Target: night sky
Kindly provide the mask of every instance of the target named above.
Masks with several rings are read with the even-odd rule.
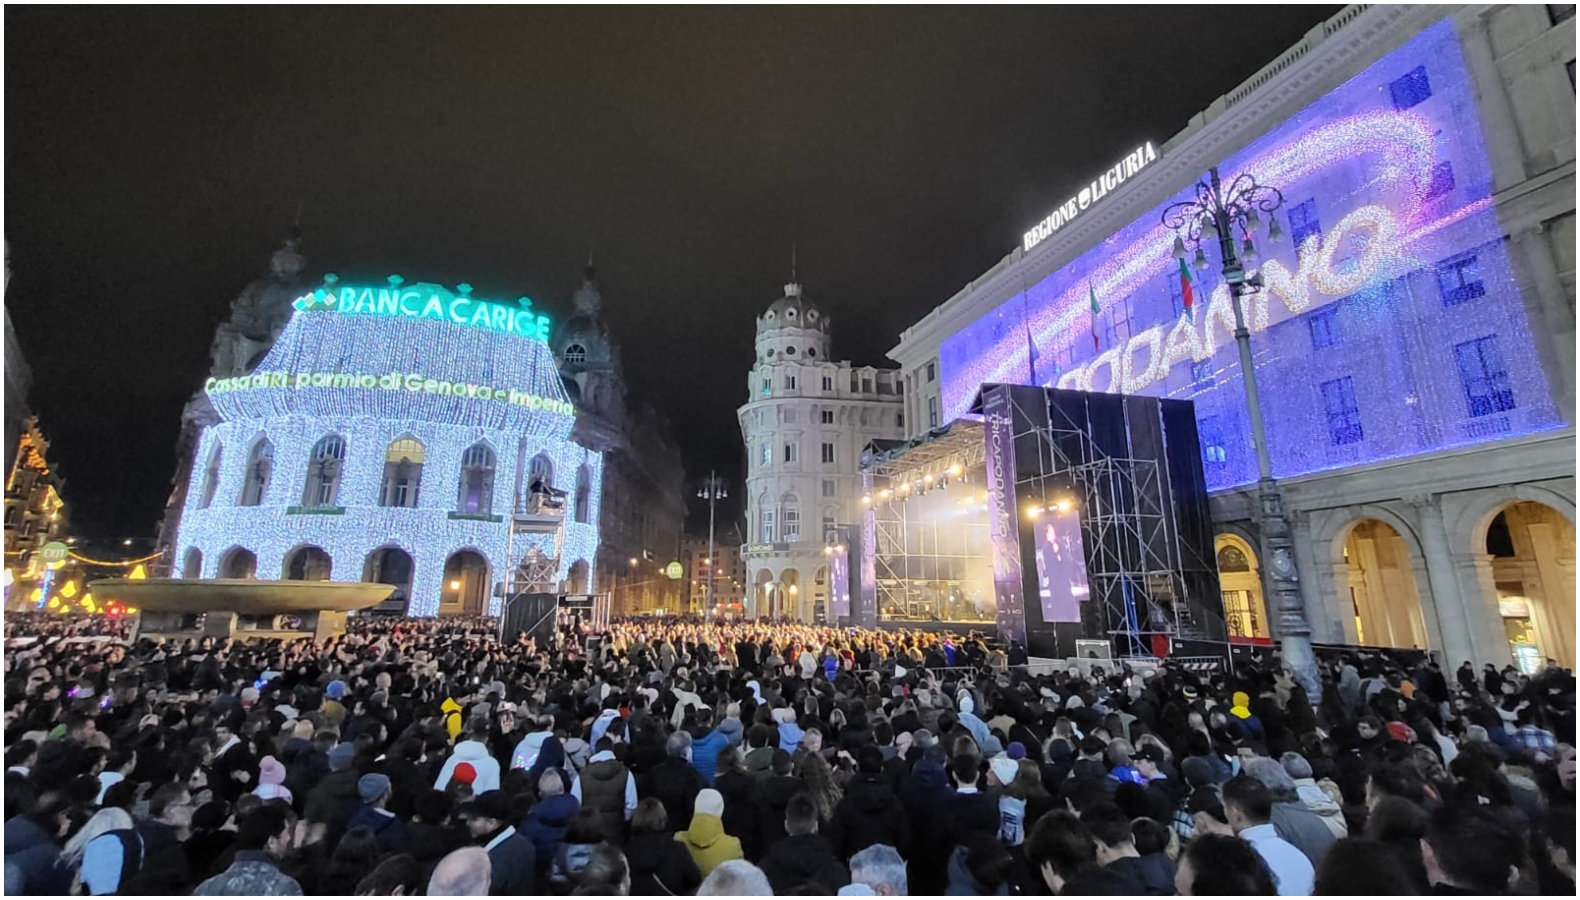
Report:
[[[713,466],[737,480],[744,460],[734,410],[744,400],[756,314],[782,292],[794,243],[807,296],[832,316],[838,357],[883,366],[900,332],[1018,245],[1022,232],[1078,186],[1143,140],[1166,141],[1194,114],[1290,46],[1338,7],[698,8],[18,8],[5,8],[5,210],[12,276],[6,301],[36,379],[31,399],[63,475],[77,533],[93,538],[151,535],[169,492],[181,407],[206,376],[211,335],[242,287],[262,275],[300,205],[309,271],[475,285],[479,297],[529,296],[552,315],[564,316],[590,248],[632,389],[669,414],[693,478]]]

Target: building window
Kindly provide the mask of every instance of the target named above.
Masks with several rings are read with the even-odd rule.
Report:
[[[1339,326],[1337,307],[1330,307],[1318,311],[1308,318],[1308,324],[1313,349],[1322,349],[1342,343],[1342,333]]]
[[[771,466],[772,458],[771,445],[765,442],[761,447],[761,465],[765,467]]]
[[[546,453],[540,453],[533,457],[529,464],[529,490],[534,490],[539,488],[548,489],[554,487],[554,467],[552,461]]]
[[[896,426],[900,428],[904,428],[904,414],[899,412],[896,416]]]
[[[873,381],[871,376],[864,375],[861,379],[861,392],[869,394],[873,392]]]
[[[587,465],[583,464],[578,470],[574,498],[574,518],[577,523],[590,524],[591,471]]]
[[[835,461],[835,444],[828,442],[823,442],[821,450],[822,456],[821,460],[823,464],[833,464]]]
[[[1553,26],[1574,17],[1576,6],[1575,4],[1547,4],[1546,6],[1550,21]]]
[[[1456,186],[1455,178],[1451,161],[1445,160],[1434,165],[1428,182],[1423,193],[1423,199],[1432,200],[1449,194]]]
[[[926,364],[926,370],[925,379],[927,383],[932,383],[936,378],[936,364],[931,362]]]
[[[826,375],[822,377],[822,390],[826,391],[830,391],[834,390],[833,379],[831,376]]]
[[[210,456],[206,469],[200,495],[199,509],[210,507],[216,493],[219,479],[223,445],[216,444]]]
[[[1227,458],[1221,419],[1217,416],[1209,416],[1201,419],[1198,424],[1198,434],[1204,463],[1211,464],[1220,464],[1225,463]]]
[[[763,376],[761,383],[761,393],[766,396],[771,394],[771,378],[768,376]]]
[[[565,348],[563,355],[563,362],[567,364],[583,364],[586,360],[586,350],[581,344],[572,344]]]
[[[834,424],[834,412],[831,410],[822,410],[820,414],[820,420],[821,424],[829,425]]]
[[[1321,383],[1320,388],[1326,413],[1331,443],[1336,446],[1360,442],[1364,437],[1358,406],[1351,377],[1345,377]]]
[[[1425,66],[1418,67],[1389,84],[1389,90],[1395,110],[1409,109],[1431,97],[1432,93]]]
[[[799,529],[799,499],[794,493],[787,493],[783,496],[781,514],[782,518],[783,540],[787,542],[792,542],[800,540]]]
[[[496,456],[486,444],[478,443],[467,449],[463,455],[460,482],[460,493],[457,510],[463,514],[490,515],[496,465]]]
[[[330,435],[321,439],[312,449],[302,503],[309,507],[334,507],[338,492],[338,485],[345,454],[344,439],[337,435]]]
[[[1288,209],[1287,216],[1291,241],[1296,248],[1302,247],[1311,236],[1319,237],[1323,233],[1313,197]]]
[[[1249,561],[1245,553],[1237,547],[1230,545],[1225,545],[1217,554],[1218,568],[1220,572],[1235,573],[1242,573],[1250,571]]]
[[[1457,344],[1454,348],[1456,362],[1467,401],[1470,417],[1477,417],[1512,410],[1516,407],[1506,368],[1497,345],[1497,336],[1493,335]]]
[[[785,389],[792,390],[796,388],[796,376],[791,374],[785,374],[783,377],[783,386]]]
[[[1214,377],[1211,359],[1200,361],[1193,361],[1190,368],[1192,384],[1204,383],[1210,386],[1214,381]]]
[[[403,438],[395,441],[387,448],[385,469],[380,501],[380,506],[413,508],[417,507],[425,450],[421,443],[412,438]]]
[[[934,396],[928,398],[928,410],[929,428],[935,428],[939,426],[938,398]]]
[[[835,533],[837,528],[836,523],[837,515],[834,507],[825,507],[822,514],[822,530],[825,541],[831,541],[837,539],[837,535]]]
[[[1453,306],[1485,295],[1485,288],[1479,270],[1478,255],[1471,254],[1438,263],[1437,272],[1441,298],[1444,306]]]
[[[837,485],[835,480],[831,479],[823,479],[821,483],[822,487],[822,497],[829,498],[836,496]]]
[[[759,501],[759,538],[761,543],[770,544],[775,541],[775,511],[770,497],[764,494]]]
[[[794,443],[788,443],[784,445],[784,462],[789,463],[794,463],[798,461],[798,445]]]
[[[265,437],[255,444],[249,456],[246,478],[239,504],[243,506],[259,506],[264,497],[272,471],[273,457],[272,443]]]
[[[5,514],[5,525],[16,525],[21,510],[19,506],[11,506],[6,509]]]

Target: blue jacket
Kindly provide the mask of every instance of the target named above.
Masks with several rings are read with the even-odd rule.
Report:
[[[377,839],[380,850],[390,852],[403,843],[406,827],[405,821],[393,815],[366,804],[359,804],[352,813],[347,822],[347,830],[362,826],[369,828]]]
[[[535,847],[537,860],[542,864],[540,868],[546,869],[548,862],[555,858],[563,844],[569,823],[580,808],[580,803],[575,797],[568,794],[561,794],[546,799],[536,805],[523,823],[520,832],[530,840]]]
[[[798,748],[805,732],[795,723],[778,723],[779,748],[788,753],[794,754]]]
[[[707,785],[713,786],[715,782],[718,756],[727,746],[727,738],[722,732],[715,730],[704,737],[694,740],[692,747],[692,763]],[[785,727],[781,725],[781,730]]]
[[[60,847],[46,829],[25,816],[18,816],[6,821],[4,829],[4,859],[7,870],[14,869],[21,879],[23,888],[19,893],[36,895],[69,894],[72,877],[69,871],[57,864]],[[11,885],[11,875],[8,871],[7,886]]]

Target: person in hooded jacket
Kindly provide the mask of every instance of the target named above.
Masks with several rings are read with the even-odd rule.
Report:
[[[1165,855],[1152,854],[1142,858],[1135,845],[1131,820],[1115,805],[1103,802],[1080,813],[1081,824],[1085,825],[1095,842],[1096,861],[1102,866],[1125,880],[1141,885],[1143,894],[1160,896],[1171,895],[1174,891],[1174,868]]]
[[[948,884],[943,894],[949,896],[1008,896],[1011,892],[1012,873],[1015,866],[1015,859],[1002,844],[985,835],[979,835],[952,851],[948,864]]]
[[[817,833],[819,817],[815,803],[806,793],[798,793],[787,805],[785,824],[787,837],[774,843],[759,865],[778,895],[799,894],[811,889],[820,894],[827,894],[849,884],[849,870],[824,837]]]
[[[534,806],[522,824],[521,830],[534,844],[541,870],[546,874],[550,863],[557,857],[560,847],[564,842],[568,827],[580,807],[579,801],[569,793],[568,778],[562,770],[553,769],[544,773],[538,781],[539,802]]]
[[[632,834],[624,850],[630,870],[631,884],[629,896],[693,895],[703,880],[702,873],[686,848],[676,841],[673,832],[669,830],[667,815],[662,803],[652,797],[639,802],[632,821]]]
[[[724,831],[722,820],[724,809],[724,800],[717,790],[707,788],[698,793],[690,825],[687,830],[676,834],[674,839],[688,850],[704,878],[719,864],[726,861],[745,858],[739,840]]]
[[[404,829],[399,843],[395,848],[396,852],[409,854],[416,860],[422,871],[424,883],[443,856],[465,844],[465,835],[451,824],[455,804],[445,792],[430,789],[419,795],[414,804],[414,816]]]
[[[454,751],[446,761],[433,786],[442,790],[447,786],[458,764],[464,762],[471,764],[475,770],[476,776],[471,784],[475,795],[499,789],[500,766],[492,756],[487,742],[489,726],[484,722],[473,726],[468,733],[468,739],[456,744]]]
[[[857,772],[845,786],[843,796],[837,806],[827,837],[837,853],[846,860],[866,847],[878,844],[892,846],[905,858],[910,853],[911,829],[904,808],[883,774],[883,755],[878,747],[868,744],[856,751]]]
[[[802,781],[793,775],[794,763],[792,755],[782,750],[774,750],[771,760],[770,775],[763,779],[757,796],[758,828],[757,840],[759,856],[776,841],[785,838],[785,811],[791,798],[802,790]]]
[[[757,859],[763,850],[759,838],[759,805],[758,801],[759,781],[746,770],[743,756],[737,748],[727,748],[719,755],[715,787],[725,799],[724,827],[726,832],[739,838],[747,859]]]
[[[536,720],[534,729],[520,738],[511,754],[509,767],[513,769],[537,770],[541,775],[541,769],[548,767],[559,767],[563,765],[563,747],[560,761],[551,761],[545,766],[539,767],[540,756],[549,741],[559,742],[553,737],[553,716],[541,716]],[[531,780],[535,782],[538,776],[534,775]]]
[[[347,822],[347,831],[359,827],[367,828],[376,839],[379,849],[386,853],[403,844],[407,823],[388,810],[387,806],[392,796],[391,780],[381,773],[368,773],[359,779],[357,787],[361,802],[351,814]]]
[[[950,850],[945,813],[947,805],[955,796],[951,790],[947,767],[948,757],[942,746],[934,744],[915,765],[910,779],[901,793],[900,799],[912,828],[912,854],[909,858],[912,893],[919,895],[941,893],[945,884],[945,868]]]

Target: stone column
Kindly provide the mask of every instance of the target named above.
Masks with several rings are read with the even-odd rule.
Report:
[[[1358,571],[1364,596],[1358,604],[1366,643],[1373,646],[1398,646],[1392,631],[1392,624],[1389,608],[1391,599],[1382,577],[1376,538],[1360,538],[1355,541],[1357,558],[1350,559],[1351,584]]]
[[[1562,665],[1571,665],[1574,657],[1573,634],[1575,618],[1575,606],[1572,580],[1566,579],[1559,560],[1560,546],[1552,523],[1528,523],[1527,530],[1540,583],[1541,602],[1536,604],[1535,591],[1528,590],[1537,609],[1531,610],[1544,639],[1543,654],[1556,660]]]
[[[1481,662],[1490,661],[1477,658],[1471,635],[1470,624],[1463,612],[1465,603],[1461,593],[1461,583],[1456,572],[1438,495],[1414,498],[1410,501],[1417,511],[1420,524],[1420,535],[1427,578],[1426,589],[1432,598],[1431,607],[1435,613],[1437,630],[1441,636],[1440,659],[1445,672],[1452,672],[1465,660],[1471,660],[1479,669]]]
[[[1425,631],[1425,648],[1434,651],[1442,651],[1444,638],[1440,626],[1440,615],[1437,608],[1437,599],[1429,588],[1431,583],[1424,559],[1418,556],[1411,555],[1411,576],[1420,605],[1421,623]]]
[[[1489,662],[1501,667],[1512,662],[1512,654],[1496,601],[1496,589],[1491,556],[1484,553],[1454,554],[1453,563],[1461,595],[1461,614],[1466,622],[1472,649],[1475,655],[1470,658],[1478,665]]]

